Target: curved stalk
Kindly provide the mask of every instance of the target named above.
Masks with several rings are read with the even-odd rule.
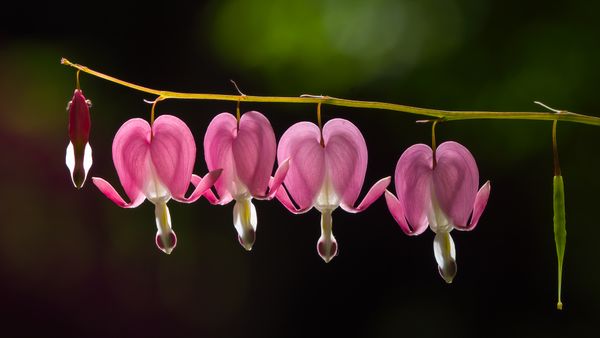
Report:
[[[127,82],[91,69],[85,66],[73,63],[62,57],[61,64],[69,66],[96,77],[142,92],[156,95],[165,99],[177,99],[255,102],[321,104],[357,108],[377,109],[401,112],[438,118],[443,121],[451,121],[475,119],[529,120],[561,121],[600,126],[600,117],[591,116],[568,112],[562,112],[558,114],[543,112],[502,112],[480,111],[454,111],[423,108],[384,102],[353,100],[324,96],[305,95],[296,97],[237,95],[198,93],[188,93],[158,90]]]

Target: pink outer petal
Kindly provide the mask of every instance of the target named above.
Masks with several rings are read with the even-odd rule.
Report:
[[[474,229],[477,225],[480,218],[487,204],[489,197],[491,189],[490,181],[487,181],[479,190],[475,199],[473,210],[473,214],[472,214],[470,223],[468,227],[464,227],[456,226],[458,230],[466,231],[470,231]]]
[[[145,120],[138,118],[134,118],[129,120],[123,124],[116,134],[113,142],[112,149],[113,161],[121,183],[127,195],[134,205],[140,198],[145,186],[152,174],[150,155],[150,134],[151,130],[150,126]],[[102,190],[104,192],[109,190]]]
[[[234,140],[237,134],[237,120],[232,114],[226,113],[221,113],[212,120],[207,129],[204,139],[204,154],[208,170],[223,169],[223,171],[215,184],[216,189],[221,201],[231,201],[231,194],[235,193],[233,183],[236,176],[234,159],[232,149]]]
[[[217,198],[210,188],[214,184],[209,184],[214,178],[215,182],[219,177],[210,177],[209,175],[219,172],[219,169],[214,171],[209,172],[204,178],[200,178],[200,177],[194,174],[192,177],[191,182],[196,188],[190,197],[191,200],[192,196],[196,196],[193,194],[197,191],[204,191],[201,195],[205,197],[211,204],[216,205],[224,205],[229,203],[233,199],[231,195],[228,195],[226,198],[222,199]]]
[[[92,180],[98,189],[107,197],[117,205],[123,208],[134,208],[138,206],[145,200],[145,196],[141,193],[137,195],[135,199],[133,199],[131,203],[127,203],[116,191],[112,185],[103,179],[98,177],[93,177]]]
[[[264,197],[267,191],[268,186],[276,155],[276,145],[275,134],[269,121],[265,116],[258,112],[254,111],[250,111],[243,114],[239,122],[239,129],[236,137],[233,142],[232,150],[238,177],[247,188],[252,196]]]
[[[207,189],[203,195],[212,205],[225,205],[229,203],[233,200],[233,197],[229,194],[222,198],[218,198],[213,192],[211,189]],[[199,179],[197,182],[200,183]],[[194,182],[194,180],[191,181]]]
[[[424,144],[415,144],[407,149],[401,156],[397,164],[395,172],[395,185],[399,203],[402,205],[405,216],[411,229],[410,234],[416,234],[421,233],[428,224],[427,215],[428,209],[431,204],[431,190],[432,158],[433,154],[431,148]]]
[[[180,197],[172,196],[176,201],[184,203],[193,203],[206,193],[212,187],[219,177],[222,171],[221,169],[217,169],[208,173],[202,178],[196,175],[192,175],[191,181],[195,188],[189,197],[184,196]]]
[[[308,122],[299,122],[290,127],[283,135],[279,143],[277,155],[280,165],[284,160],[289,159],[289,169],[285,178],[284,182],[290,195],[298,205],[300,210],[308,209],[312,206],[323,183],[325,175],[325,153],[320,144],[320,130],[315,124]]]
[[[385,192],[391,181],[391,177],[388,176],[380,180],[374,184],[363,199],[359,206],[355,208],[351,205],[346,205],[343,201],[341,204],[342,209],[346,211],[351,213],[355,213],[363,211],[366,209],[374,202]]]
[[[385,197],[386,203],[390,212],[402,230],[406,235],[413,236],[419,235],[424,232],[427,228],[427,224],[423,225],[419,228],[413,230],[408,224],[405,217],[404,207],[392,193],[387,190],[385,192]]]
[[[433,174],[433,183],[436,198],[442,210],[453,224],[454,226],[463,228],[467,227],[467,221],[472,211],[477,192],[479,177],[478,169],[475,161],[468,149],[456,142],[449,141],[441,144],[436,151],[437,164]]]
[[[304,213],[308,211],[312,208],[312,204],[307,207],[303,208],[298,208],[294,205],[289,196],[288,193],[283,185],[280,185],[276,192],[276,197],[286,209],[294,214],[300,214]]]
[[[152,159],[156,173],[161,181],[168,189],[170,193],[175,199],[183,201],[185,199],[184,195],[188,188],[190,181],[195,161],[196,151],[196,147],[193,135],[188,127],[183,121],[176,117],[171,115],[162,115],[156,119],[152,127],[153,135],[150,148]]]
[[[342,203],[349,207],[353,206],[361,190],[366,172],[368,157],[367,147],[364,139],[358,128],[348,120],[337,118],[327,122],[323,128],[323,136],[325,144],[325,151],[326,165],[328,169],[328,173],[336,193]],[[385,189],[381,189],[380,195],[382,194]]]
[[[256,197],[258,199],[264,199],[269,200],[273,199],[276,195],[277,191],[282,184],[286,176],[289,169],[289,159],[285,159],[280,165],[275,173],[274,177],[271,177],[269,184],[269,190],[268,194],[264,198]]]

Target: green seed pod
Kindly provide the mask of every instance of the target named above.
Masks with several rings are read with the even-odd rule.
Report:
[[[566,228],[565,205],[564,185],[562,175],[555,175],[553,182],[553,198],[554,220],[554,231],[558,264],[558,296],[557,309],[562,310],[563,305],[561,299],[562,277],[562,271],[566,240]]]

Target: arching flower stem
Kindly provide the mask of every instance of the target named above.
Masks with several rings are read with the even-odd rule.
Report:
[[[455,111],[424,108],[410,106],[384,102],[353,100],[324,96],[309,96],[291,97],[269,96],[235,95],[199,93],[186,93],[158,90],[149,88],[121,80],[78,64],[73,63],[62,57],[61,63],[102,79],[139,91],[159,96],[165,99],[215,100],[220,101],[235,101],[281,103],[296,103],[311,104],[318,103],[330,105],[347,107],[386,110],[418,115],[434,117],[446,121],[481,119],[524,120],[539,120],[554,121],[554,120],[600,126],[600,117],[591,116],[569,112],[562,112],[558,114],[543,112],[500,112],[478,111]]]

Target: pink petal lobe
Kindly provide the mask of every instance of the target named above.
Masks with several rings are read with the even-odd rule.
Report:
[[[224,170],[215,184],[215,188],[222,202],[227,200],[231,201],[230,195],[236,193],[236,188],[234,184],[234,180],[237,176],[232,147],[237,134],[237,120],[232,114],[226,113],[222,113],[213,118],[208,127],[204,139],[204,154],[207,166],[209,171],[220,169]]]
[[[284,183],[289,193],[301,210],[308,209],[312,206],[323,183],[325,176],[325,154],[324,150],[320,144],[320,130],[315,124],[308,122],[299,122],[290,127],[283,135],[279,143],[277,155],[280,165],[284,160],[289,159],[289,169],[284,179]]]
[[[134,208],[140,205],[145,199],[144,195],[140,192],[137,196],[134,197],[130,203],[127,203],[117,192],[112,185],[103,179],[98,177],[93,177],[92,181],[101,192],[118,206],[124,208]]]
[[[117,132],[113,141],[112,149],[113,161],[121,183],[127,195],[131,201],[136,201],[143,192],[146,184],[152,178],[152,172],[150,156],[150,136],[151,130],[150,126],[145,120],[138,118],[134,118],[125,122]]]
[[[196,151],[196,147],[193,135],[188,127],[183,121],[176,117],[171,115],[161,115],[155,121],[152,127],[153,135],[150,148],[152,160],[158,176],[162,182],[166,186],[173,197],[178,200],[185,200],[184,195],[188,188],[190,181],[195,161]]]
[[[454,226],[463,228],[467,227],[467,221],[472,211],[477,193],[479,177],[478,169],[475,161],[468,149],[456,142],[449,141],[441,144],[436,151],[437,165],[433,172],[433,182],[435,195],[442,210],[447,216]]]
[[[355,208],[351,205],[346,204],[342,201],[341,205],[342,209],[348,212],[353,213],[361,212],[368,208],[375,201],[385,192],[391,181],[391,177],[388,176],[382,179],[375,183],[367,193],[363,199],[360,203],[358,207]]]
[[[177,196],[173,195],[173,199],[179,202],[186,203],[192,203],[196,201],[208,191],[215,183],[219,177],[222,172],[221,168],[208,173],[201,179],[196,175],[192,175],[191,181],[195,188],[189,197],[181,196]]]
[[[301,214],[306,212],[312,208],[312,204],[304,208],[297,208],[292,201],[287,191],[283,185],[279,185],[281,186],[277,189],[275,196],[285,208],[289,211],[294,214]]]
[[[387,190],[385,192],[385,199],[389,210],[393,217],[400,227],[405,234],[411,236],[418,235],[427,229],[427,226],[423,226],[419,229],[415,229],[418,231],[413,231],[413,229],[409,227],[405,217],[404,208],[395,196]]]
[[[472,214],[470,223],[468,227],[462,228],[457,226],[456,228],[459,230],[469,231],[474,229],[477,225],[480,218],[487,204],[489,197],[491,189],[490,181],[487,181],[480,189],[477,194],[475,200]]]
[[[274,177],[271,177],[269,184],[269,190],[268,194],[263,198],[265,199],[269,200],[274,198],[279,188],[282,184],[289,169],[289,159],[285,159],[280,165],[276,171]],[[258,199],[262,199],[262,198],[256,197]]]
[[[218,180],[218,177],[214,178],[210,178],[209,174],[216,173],[219,169],[209,172],[204,178],[200,178],[200,177],[194,174],[192,175],[191,182],[196,188],[196,190],[200,191],[205,190],[202,194],[209,202],[210,204],[215,205],[223,205],[227,204],[233,200],[232,196],[228,195],[222,199],[217,198],[210,188],[210,184],[207,189],[205,186],[209,183],[208,179],[214,179]]]
[[[404,213],[411,229],[410,234],[421,234],[428,225],[427,212],[431,202],[431,190],[430,192],[432,169],[432,158],[433,154],[431,148],[424,144],[415,144],[407,149],[401,156],[397,164],[395,172],[395,185],[399,203],[403,206]]]
[[[254,111],[249,111],[242,115],[239,122],[239,129],[232,148],[237,174],[242,183],[247,187],[251,195],[260,197],[266,194],[276,155],[276,145],[275,134],[269,121],[265,116],[258,112]]]
[[[328,169],[328,173],[336,193],[342,203],[349,207],[353,206],[361,190],[366,172],[368,157],[367,147],[364,139],[358,128],[348,120],[337,118],[327,122],[323,128],[323,136],[325,144],[325,149],[326,165]],[[382,189],[380,195],[386,190]]]

